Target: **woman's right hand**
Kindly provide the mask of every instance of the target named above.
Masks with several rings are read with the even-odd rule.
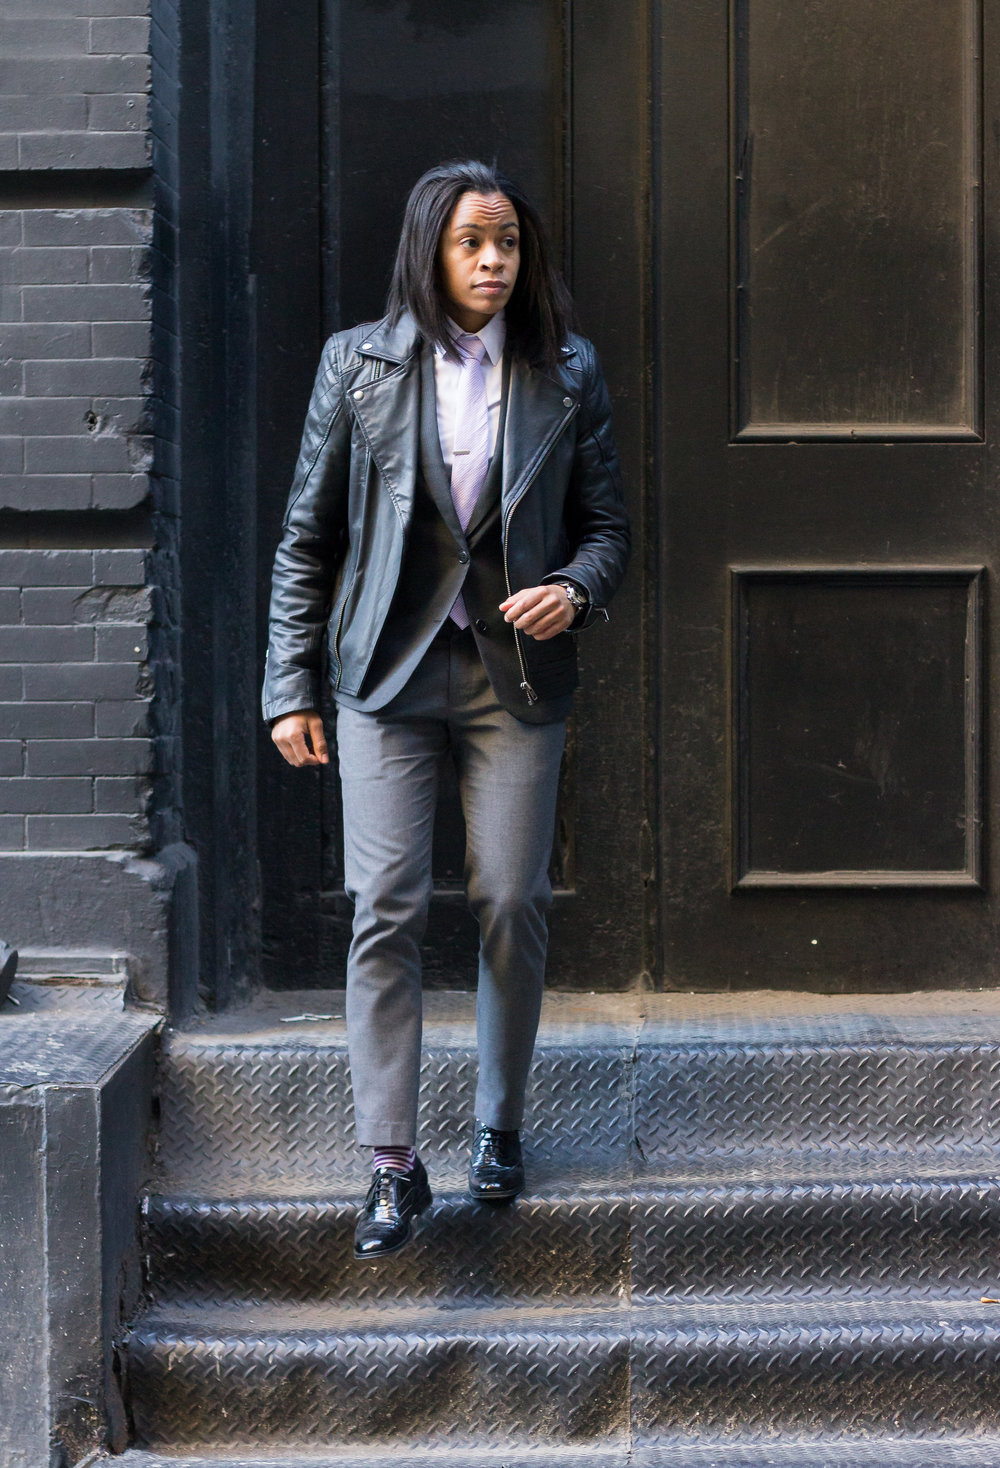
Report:
[[[329,764],[329,756],[321,716],[316,710],[308,709],[284,714],[271,725],[271,736],[286,762],[295,767]]]

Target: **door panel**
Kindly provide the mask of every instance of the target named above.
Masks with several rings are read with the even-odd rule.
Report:
[[[860,0],[831,0],[791,9],[777,0],[738,0],[733,26],[735,342],[737,431],[745,437],[930,435],[968,437],[977,427],[978,192],[981,59],[977,0],[910,0],[905,6]]]
[[[853,988],[987,984],[995,975],[996,910],[980,815],[984,666],[978,631],[996,558],[995,419],[987,393],[996,328],[989,290],[996,244],[988,201],[996,172],[990,32],[969,0],[868,5],[850,0],[794,7],[773,0],[661,6],[656,255],[661,267],[656,349],[657,481],[662,508],[660,655],[663,981],[669,985]]]
[[[733,573],[734,719],[734,885],[741,887],[905,885],[978,885],[980,866],[980,803],[981,575],[979,571],[746,571]]]

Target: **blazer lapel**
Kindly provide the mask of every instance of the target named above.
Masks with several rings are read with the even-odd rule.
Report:
[[[449,479],[442,455],[438,425],[433,350],[429,345],[425,345],[420,357],[421,399],[421,463],[427,487],[441,514],[457,541],[464,546],[465,540],[454,504]]]
[[[470,544],[492,514],[499,500],[506,439],[506,428],[511,372],[510,357],[504,355],[501,398],[497,439],[486,477],[466,530],[466,535]]]

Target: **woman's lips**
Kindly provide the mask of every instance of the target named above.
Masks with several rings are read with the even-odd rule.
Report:
[[[507,282],[484,282],[475,284],[474,289],[485,292],[489,294],[499,294],[508,289]]]

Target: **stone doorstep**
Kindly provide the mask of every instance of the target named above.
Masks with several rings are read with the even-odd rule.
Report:
[[[135,960],[128,952],[114,950],[50,948],[27,947],[18,950],[17,974],[7,1001],[0,1009],[0,1014],[52,1010],[80,1012],[122,1012],[134,977]]]
[[[630,1048],[711,1043],[761,1044],[969,1042],[1000,1043],[1000,993],[1000,989],[918,990],[909,992],[826,994],[793,990],[675,991],[665,992],[629,991],[617,993],[545,990],[538,1040],[539,1049],[580,1044]],[[338,1049],[346,1047],[343,989],[259,990],[248,1004],[215,1014],[197,1016],[175,1031],[176,1043],[192,1049],[236,1044],[266,1048],[295,1043]],[[475,991],[426,990],[424,994],[425,1045],[458,1046],[475,1044]]]

